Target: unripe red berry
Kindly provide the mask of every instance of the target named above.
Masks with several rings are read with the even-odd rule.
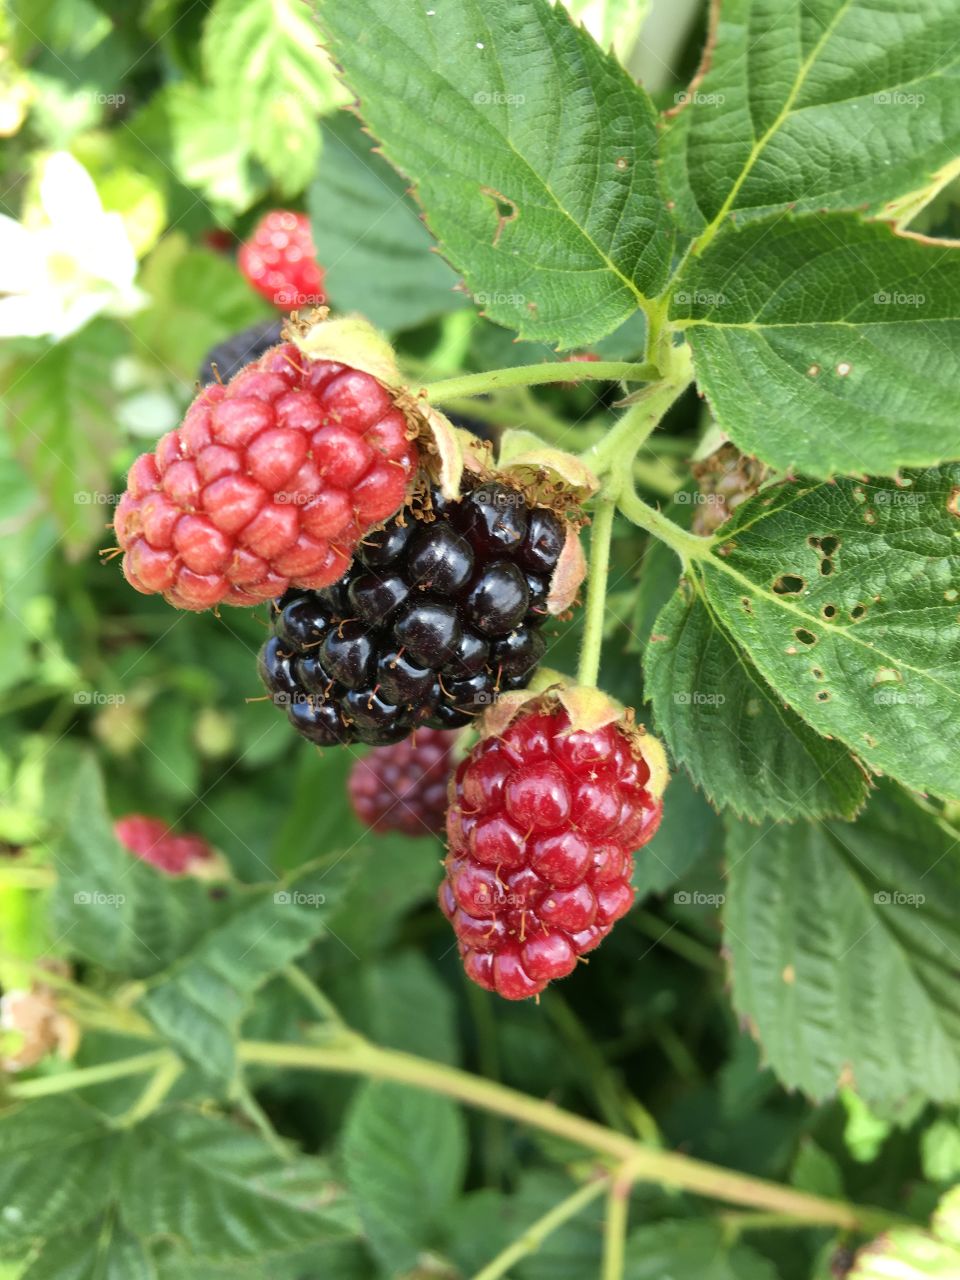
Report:
[[[453,732],[425,727],[419,729],[399,743],[377,747],[352,767],[348,785],[351,804],[359,819],[375,831],[396,831],[409,836],[443,833],[444,828],[448,786],[452,765],[451,750],[457,735]]]
[[[137,858],[170,875],[192,875],[209,878],[222,872],[224,866],[219,856],[202,836],[190,833],[176,834],[162,819],[131,813],[115,821],[114,828],[115,834],[120,843]]]
[[[280,595],[291,586],[320,589],[340,579],[360,538],[402,506],[416,471],[418,452],[391,392],[369,373],[327,360],[311,360],[291,343],[273,347],[226,383],[207,386],[196,397],[179,428],[162,437],[153,453],[142,454],[129,470],[127,490],[117,507],[114,525],[128,582],[144,594],[160,593],[175,607],[202,611],[220,604],[253,605]]]
[[[559,702],[532,699],[501,732],[483,738],[459,766],[452,782],[447,824],[449,850],[439,903],[453,925],[468,976],[481,985],[511,1000],[537,995],[551,980],[570,974],[580,956],[594,948],[632,904],[633,853],[653,836],[661,819],[663,779],[659,743],[616,721],[587,729],[572,728],[569,711]]]
[[[265,215],[238,251],[238,264],[243,275],[258,292],[281,311],[289,312],[301,308],[321,305],[324,301],[324,273],[316,258],[309,219],[306,214],[285,210],[274,210]]]

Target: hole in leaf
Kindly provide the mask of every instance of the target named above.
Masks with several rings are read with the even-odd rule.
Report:
[[[831,604],[827,604],[822,607],[821,612],[822,617],[826,620],[829,620],[835,617],[837,613],[837,609],[835,605]]]
[[[839,548],[841,544],[840,538],[832,535],[820,539],[820,548],[824,555],[829,557],[834,555]]]
[[[833,573],[834,567],[832,560],[825,558],[821,561],[820,568],[820,572],[821,576],[829,576]]]
[[[856,621],[862,618],[867,612],[866,606],[862,604],[858,604],[851,609],[851,618]]]
[[[805,580],[800,576],[789,574],[784,574],[775,580],[772,586],[774,592],[781,595],[786,595],[799,594],[806,586]]]
[[[830,692],[827,690],[819,690],[816,695],[816,699],[821,702],[825,702],[830,700],[831,696]]]
[[[815,634],[804,628],[796,628],[794,632],[795,637],[803,644],[810,646],[816,644],[818,638]]]
[[[824,673],[822,669],[818,667],[811,667],[811,673],[815,678],[819,680],[824,678]]]

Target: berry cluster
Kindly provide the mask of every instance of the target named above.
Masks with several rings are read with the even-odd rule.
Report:
[[[282,594],[292,585],[318,589],[340,579],[361,536],[401,507],[416,468],[417,452],[409,437],[408,423],[388,391],[371,375],[334,362],[306,359],[292,343],[274,347],[226,383],[208,386],[196,397],[180,427],[161,438],[154,453],[143,454],[133,463],[114,523],[127,579],[139,592],[162,593],[168,602],[184,609],[203,610],[219,604],[252,605]]]
[[[170,875],[203,874],[212,870],[219,860],[213,849],[203,837],[195,834],[177,834],[161,819],[135,814],[131,814],[116,820],[113,830],[120,843],[137,858]]]
[[[452,732],[424,727],[398,743],[374,748],[366,757],[356,762],[351,771],[348,784],[349,797],[355,813],[365,825],[376,831],[395,831],[410,836],[443,833],[447,804],[447,789],[452,767],[452,749],[456,735]]]
[[[238,251],[238,266],[248,282],[265,298],[283,311],[288,312],[301,307],[320,306],[324,301],[324,273],[317,261],[308,217],[304,214],[285,210],[274,210],[265,215]]]
[[[336,585],[324,591],[291,592],[276,604],[275,633],[260,652],[260,671],[264,684],[301,734],[319,745],[359,741],[377,744],[398,741],[419,724],[448,729],[467,724],[502,692],[525,687],[546,647],[539,629],[546,618],[550,582],[564,546],[566,526],[550,509],[528,506],[522,493],[490,482],[451,502],[434,489],[424,510],[409,506],[381,530],[365,538],[349,571]]]
[[[478,984],[511,1000],[537,995],[551,980],[570,974],[580,956],[594,948],[632,904],[633,852],[650,840],[659,823],[663,802],[649,790],[651,768],[630,738],[612,723],[594,731],[571,730],[569,714],[561,707],[542,709],[535,704],[523,709],[501,735],[483,738],[456,770],[447,822],[449,849],[439,903],[453,926],[467,973]]]

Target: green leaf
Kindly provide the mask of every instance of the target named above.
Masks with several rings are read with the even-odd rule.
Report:
[[[631,316],[646,295],[655,296],[666,278],[672,238],[654,171],[655,122],[648,98],[610,55],[603,54],[560,8],[551,9],[541,0],[456,0],[433,7],[369,0],[344,5],[320,0],[320,17],[333,53],[360,98],[365,121],[381,141],[387,158],[413,181],[433,233],[487,315],[526,337],[554,341],[564,348],[602,338]]]
[[[251,900],[227,921],[208,933],[189,954],[153,984],[143,999],[143,1007],[158,1029],[185,1055],[213,1079],[230,1080],[236,1071],[235,1044],[239,1025],[256,990],[323,935],[353,868],[348,858],[335,854],[328,862],[311,865],[290,878],[251,892]]]
[[[378,1274],[368,1253],[360,1241],[331,1240],[313,1243],[307,1249],[282,1257],[273,1254],[270,1259],[269,1280],[311,1280],[315,1277],[329,1277],[333,1280],[378,1280]],[[205,1259],[195,1261],[178,1252],[158,1260],[157,1280],[264,1280],[263,1265],[257,1261],[232,1260],[217,1264]]]
[[[142,1243],[134,1238],[111,1216],[94,1226],[90,1224],[78,1231],[62,1232],[48,1238],[20,1280],[156,1280],[156,1270]]]
[[[183,1109],[163,1111],[130,1133],[118,1165],[117,1185],[121,1218],[138,1236],[173,1239],[191,1255],[214,1262],[286,1253],[313,1243],[357,1234],[344,1210],[343,1196],[325,1164],[303,1157],[285,1164],[262,1137],[249,1133],[223,1118]]]
[[[744,1244],[726,1245],[721,1227],[704,1220],[664,1221],[643,1226],[632,1232],[627,1241],[624,1280],[661,1280],[665,1277],[675,1280],[777,1280],[777,1273],[772,1263]]]
[[[96,541],[106,544],[112,509],[104,497],[111,493],[110,455],[121,439],[111,409],[110,368],[122,342],[117,329],[107,321],[97,321],[58,344],[30,343],[26,353],[0,361],[0,420],[31,480],[45,498],[69,551],[79,554]]]
[[[467,305],[467,298],[454,291],[459,278],[433,250],[433,242],[407,192],[407,183],[379,157],[357,121],[342,112],[325,125],[322,165],[307,194],[317,258],[326,265],[325,289],[332,304],[342,311],[359,311],[384,330],[407,329]]]
[[[899,484],[891,481],[784,484],[744,503],[724,531],[724,546],[699,564],[706,601],[732,639],[742,648],[777,694],[821,734],[836,736],[870,766],[914,787],[957,799],[960,791],[956,762],[960,748],[960,464],[903,475]]]
[[[444,984],[426,958],[417,950],[390,953],[381,963],[363,968],[361,979],[365,997],[371,1038],[379,1045],[421,1055],[439,1061],[455,1064],[460,1060],[456,1027],[456,1004],[449,988]]]
[[[895,1227],[858,1252],[853,1268],[848,1274],[848,1280],[953,1280],[960,1272],[960,1187],[955,1187],[942,1198],[932,1219],[929,1232],[910,1227]]]
[[[203,60],[212,84],[229,105],[235,131],[285,194],[295,194],[303,189],[315,170],[321,144],[316,118],[349,99],[337,83],[331,64],[318,46],[318,33],[307,5],[300,0],[216,0],[204,27]]]
[[[470,1192],[455,1205],[448,1216],[446,1252],[455,1260],[464,1276],[476,1274],[500,1252],[558,1204],[576,1192],[577,1184],[564,1173],[554,1169],[523,1169],[511,1194],[486,1189]],[[518,1261],[509,1273],[518,1280],[581,1280],[598,1275],[601,1262],[604,1207],[602,1200],[594,1200],[550,1233],[534,1252]]]
[[[106,805],[101,774],[92,756],[71,759],[55,753],[50,768],[67,773],[58,779],[57,793],[47,798],[58,830],[50,842],[58,877],[51,897],[52,927],[67,951],[114,972],[142,978],[163,969],[188,949],[229,906],[229,889],[212,892],[211,885],[191,877],[169,877],[130,855],[117,841]]]
[[[960,15],[954,5],[936,0],[885,0],[879,7],[868,0],[828,0],[812,5],[801,0],[726,0],[713,8],[714,25],[704,60],[705,75],[678,96],[679,106],[663,142],[664,182],[682,227],[694,233],[718,225],[728,213],[755,214],[795,207],[799,210],[852,208],[880,210],[886,202],[932,184],[936,171],[954,166],[960,140],[960,101],[955,89],[960,43]]]
[[[960,1176],[960,1126],[944,1118],[937,1118],[923,1133],[921,1139],[921,1151],[924,1176],[931,1181],[946,1183],[956,1181]]]
[[[453,1103],[442,1097],[396,1085],[376,1082],[365,1085],[349,1114],[343,1137],[343,1154],[349,1185],[355,1196],[371,1247],[393,1275],[414,1267],[419,1252],[433,1244],[462,1183],[466,1161],[466,1131],[461,1114]]]
[[[791,1171],[790,1180],[793,1186],[810,1193],[836,1199],[843,1199],[845,1195],[844,1183],[841,1169],[838,1161],[806,1136],[801,1144]]]
[[[691,343],[697,383],[710,400],[719,423],[741,449],[781,469],[823,477],[838,472],[878,475],[892,474],[900,467],[932,464],[960,456],[960,437],[955,414],[955,389],[960,373],[960,252],[897,234],[887,225],[860,222],[853,215],[778,217],[726,229],[699,257],[689,259],[671,294],[670,315]]]
[[[703,599],[685,583],[658,615],[645,655],[646,692],[654,707],[657,725],[675,758],[682,762],[715,805],[731,807],[738,814],[756,819],[768,815],[786,820],[830,814],[852,817],[866,799],[868,784],[865,773],[841,743],[823,738],[777,698],[745,654],[734,645]]]
[[[48,1232],[81,1225],[101,1210],[110,1197],[116,1139],[104,1129],[96,1113],[72,1097],[54,1097],[16,1106],[0,1113],[0,1201],[4,1206],[0,1219],[0,1253],[43,1238]]]
[[[743,822],[731,822],[728,843],[728,876],[724,923],[732,970],[734,1006],[750,1025],[781,1081],[818,1099],[833,1094],[840,1083],[852,1086],[869,1104],[895,1101],[914,1091],[943,1102],[960,1099],[960,999],[955,974],[960,935],[955,909],[960,891],[960,868],[955,857],[957,834],[898,789],[886,783],[855,825],[836,822],[757,828]]]
[[[237,130],[232,103],[226,90],[211,89],[188,81],[179,81],[166,86],[153,102],[159,101],[165,113],[169,132],[172,166],[183,183],[202,192],[212,203],[234,213],[248,209],[258,197],[264,185],[255,171],[247,146]]]

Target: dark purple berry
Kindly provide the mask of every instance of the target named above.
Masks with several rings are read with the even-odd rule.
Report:
[[[326,636],[319,655],[324,668],[329,672],[330,676],[350,689],[359,689],[363,687],[372,669],[374,654],[374,646],[371,636],[360,622],[348,621],[330,629]]]
[[[347,590],[347,596],[352,613],[369,626],[377,627],[383,624],[408,597],[409,589],[403,578],[397,573],[380,573],[371,570],[352,579]]]
[[[455,519],[476,551],[485,558],[517,551],[523,543],[527,530],[527,508],[521,493],[498,484],[487,484],[472,492],[462,503]]]
[[[447,523],[435,522],[421,529],[411,541],[407,555],[406,575],[410,586],[420,591],[433,591],[445,595],[457,594],[471,578],[474,567],[474,555],[468,542]]]
[[[451,606],[426,602],[412,602],[401,611],[393,628],[396,639],[414,662],[435,668],[443,666],[455,651],[461,637],[461,630],[456,609]]]
[[[524,628],[516,630],[493,643],[491,647],[491,665],[500,670],[507,676],[525,675],[532,672],[542,658],[546,648],[546,642],[540,632]]]
[[[529,604],[529,593],[523,573],[513,562],[500,560],[485,567],[470,588],[465,601],[465,615],[471,625],[485,635],[498,635],[510,630],[521,622]]]
[[[560,519],[548,509],[538,508],[531,512],[528,521],[527,531],[519,557],[522,567],[534,573],[551,574],[558,562],[565,540],[565,528]]]

